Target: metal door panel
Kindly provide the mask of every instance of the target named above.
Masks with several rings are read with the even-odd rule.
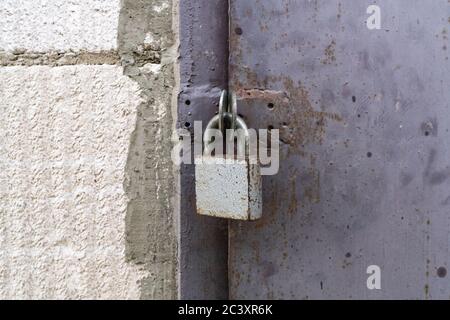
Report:
[[[230,0],[230,87],[239,94],[239,110],[251,128],[280,128],[280,170],[277,175],[263,177],[263,219],[257,222],[233,222],[230,226],[229,263],[230,298],[319,299],[395,299],[450,299],[450,281],[445,272],[449,262],[450,172],[450,75],[448,30],[450,26],[450,3],[446,0],[382,0],[377,2],[381,9],[381,30],[369,30],[366,25],[368,1],[309,0]],[[366,269],[370,264],[381,267],[381,290],[368,290]]]

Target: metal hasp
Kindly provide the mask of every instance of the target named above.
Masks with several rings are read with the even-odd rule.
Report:
[[[236,96],[232,94],[229,99],[226,91],[223,90],[219,105],[219,112],[208,124],[203,137],[204,145],[204,151],[202,157],[196,158],[195,172],[197,213],[202,215],[239,220],[258,220],[262,214],[262,205],[261,198],[262,188],[259,164],[251,163],[249,157],[248,142],[249,136],[247,126],[242,118],[237,115],[237,107]],[[226,143],[226,147],[232,145],[232,150],[226,150],[226,155],[218,154],[213,144],[219,136],[224,137],[228,140],[232,140],[232,144]],[[234,151],[234,142],[237,137],[237,155]]]

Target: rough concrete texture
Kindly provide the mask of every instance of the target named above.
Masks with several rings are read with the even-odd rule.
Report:
[[[0,67],[0,131],[1,135],[0,158],[0,298],[72,298],[140,298],[140,280],[147,276],[148,272],[125,262],[125,219],[128,200],[123,188],[129,143],[134,127],[138,105],[142,103],[138,85],[122,74],[122,68],[115,66],[71,66],[54,68],[38,67]]]
[[[143,266],[150,274],[141,282],[141,299],[172,299],[177,297],[177,259],[176,212],[173,199],[177,195],[174,191],[176,186],[171,158],[171,140],[174,124],[172,116],[176,103],[174,70],[178,55],[176,36],[173,31],[178,29],[172,18],[176,13],[178,7],[176,2],[165,0],[123,0],[119,23],[118,45],[124,72],[140,86],[144,100],[138,107],[136,126],[130,145],[128,154],[126,191],[130,199],[126,221],[126,254],[129,261]]]
[[[23,50],[38,52],[80,50],[97,51],[116,49],[117,30],[120,5],[120,0],[1,0],[0,5],[0,50],[6,51]]]
[[[0,66],[23,66],[44,65],[57,66],[83,64],[91,65],[108,64],[119,64],[120,58],[115,50],[108,51],[94,52],[79,51],[77,52],[72,51],[66,52],[53,52],[41,53],[29,52],[21,50],[15,50],[12,52],[0,52]]]
[[[176,79],[178,50],[176,19],[171,19],[178,9],[177,0],[101,0],[53,1],[35,0],[31,1],[4,0],[0,5],[0,113],[0,298],[53,298],[82,299],[96,298],[147,299],[177,298],[177,236],[176,175],[170,158],[174,108],[176,104]]]

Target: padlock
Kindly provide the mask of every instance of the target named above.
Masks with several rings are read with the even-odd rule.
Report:
[[[237,115],[236,95],[231,95],[231,105],[227,105],[227,111],[224,106],[227,101],[225,92],[223,92],[219,104],[219,113],[208,124],[203,136],[204,148],[203,156],[196,160],[195,172],[197,213],[202,215],[239,220],[256,220],[262,217],[262,183],[259,164],[255,161],[250,161],[249,152],[249,134],[247,126],[242,118]],[[212,155],[210,147],[214,136],[214,129],[222,133],[227,129],[237,130],[240,134],[237,135],[237,156],[235,156],[234,148],[225,152],[226,155]],[[235,136],[231,136],[233,147]],[[227,122],[229,128],[224,128]]]

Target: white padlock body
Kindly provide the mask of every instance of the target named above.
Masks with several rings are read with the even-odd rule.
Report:
[[[196,160],[195,174],[196,184],[196,201],[198,214],[209,216],[239,220],[256,220],[262,217],[262,187],[260,169],[259,164],[250,164],[248,160],[234,160],[205,156]]]

